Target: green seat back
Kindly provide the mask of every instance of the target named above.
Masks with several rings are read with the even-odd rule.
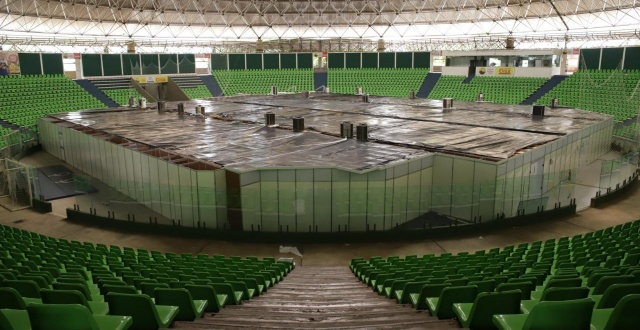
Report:
[[[125,285],[120,285],[104,284],[100,289],[101,294],[104,295],[108,294],[110,292],[117,293],[134,294],[138,294],[139,292],[134,288],[136,287]]]
[[[580,330],[589,329],[593,310],[595,302],[589,298],[566,301],[542,301],[533,307],[524,324],[523,330],[545,329],[546,330]]]
[[[521,300],[527,300],[531,299],[531,291],[536,287],[529,282],[521,282],[519,283],[503,283],[499,285],[496,289],[497,292],[501,292],[515,290],[520,290],[521,294]]]
[[[27,308],[31,325],[33,330],[100,330],[90,311],[85,306],[74,304],[30,304]]]
[[[467,284],[470,285],[474,285],[478,287],[478,293],[487,292],[493,292],[495,288],[495,282],[492,278],[488,280],[476,281],[472,281]]]
[[[542,294],[540,301],[560,301],[580,299],[586,298],[589,294],[589,289],[585,287],[552,287],[545,290]]]
[[[520,305],[522,293],[518,290],[510,290],[512,291],[494,292],[483,292],[478,294],[475,300],[469,316],[470,321],[469,326],[472,329],[491,329],[494,327],[492,321],[493,315],[500,314],[520,314]]]
[[[91,300],[91,295],[88,289],[85,285],[78,283],[68,283],[54,282],[52,285],[54,290],[75,290],[83,294],[84,295],[86,300],[89,301]]]
[[[175,319],[183,321],[192,321],[196,319],[196,312],[192,297],[188,289],[175,288],[171,289],[167,288],[159,288],[155,290],[156,300],[156,304],[161,305],[178,306],[179,310]]]
[[[0,290],[0,309],[9,309],[22,310],[26,309],[26,305],[19,292],[15,289],[11,287],[2,287]]]
[[[597,283],[593,290],[592,294],[596,295],[603,294],[607,288],[614,284],[625,284],[634,283],[635,277],[631,275],[619,275],[617,276],[605,276],[601,278]]]
[[[604,293],[598,304],[597,309],[609,308],[614,308],[619,301],[625,296],[631,294],[640,294],[640,283],[634,283],[630,284],[614,284],[609,287]]]
[[[169,288],[169,285],[165,283],[149,282],[143,282],[140,284],[141,288],[141,293],[149,296],[153,298],[155,298],[155,290],[158,288]]]
[[[187,284],[184,288],[189,291],[193,299],[200,300],[207,300],[208,304],[206,310],[208,312],[218,312],[224,306],[220,306],[217,299],[217,295],[213,287],[206,285],[195,285]]]
[[[41,289],[42,302],[46,304],[79,304],[91,309],[86,299],[83,294],[76,290],[59,290]]]
[[[428,284],[423,286],[421,291],[422,295],[422,298],[435,297],[439,297],[443,290],[443,289],[451,286],[451,284],[447,283],[443,283],[441,284]]]
[[[33,298],[40,298],[40,288],[36,282],[31,280],[4,280],[3,285],[6,287],[10,287],[15,289],[22,297]]]
[[[630,329],[638,328],[638,324],[640,324],[640,294],[629,294],[631,295],[624,296],[615,307],[605,327],[605,330]]]
[[[453,318],[455,315],[453,308],[453,303],[470,303],[474,301],[478,293],[478,287],[474,285],[468,286],[447,287],[443,289],[439,297],[436,309],[436,314],[439,319]]]
[[[158,314],[153,302],[149,296],[142,294],[131,294],[109,293],[104,297],[109,306],[109,313],[112,315],[131,316],[133,319],[133,323],[130,329],[157,329],[160,325]]]

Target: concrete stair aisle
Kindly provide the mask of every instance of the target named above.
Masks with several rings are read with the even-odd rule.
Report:
[[[439,320],[425,311],[417,311],[409,306],[397,304],[396,301],[379,295],[357,280],[347,267],[314,267],[298,266],[281,282],[262,295],[238,306],[227,306],[219,314],[207,314],[204,318],[191,322],[175,322],[174,327],[192,329],[324,329],[448,329],[459,328],[456,320]]]

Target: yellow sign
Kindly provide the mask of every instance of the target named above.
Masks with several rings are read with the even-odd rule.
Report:
[[[168,81],[168,76],[155,76],[155,83],[167,83]]]
[[[514,68],[512,67],[496,67],[495,70],[495,75],[498,76],[513,76],[514,74]]]
[[[147,78],[144,76],[133,76],[135,77],[131,77],[138,82],[138,83],[143,84],[147,83]]]

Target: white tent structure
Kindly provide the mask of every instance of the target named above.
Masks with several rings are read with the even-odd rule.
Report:
[[[39,0],[4,0],[0,6],[0,43],[21,51],[57,51],[102,52],[106,46],[115,52],[125,51],[127,41],[135,41],[140,51],[179,51],[184,52],[239,51],[255,49],[256,39],[265,41],[265,50],[300,51],[376,50],[378,39],[384,39],[387,50],[454,49],[458,50],[495,48],[509,36],[513,37],[517,48],[542,48],[620,46],[640,44],[640,2],[635,0],[343,0]]]

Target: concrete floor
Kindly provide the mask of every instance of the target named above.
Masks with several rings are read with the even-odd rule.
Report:
[[[583,210],[575,215],[549,222],[486,232],[479,232],[472,236],[462,236],[453,238],[429,239],[422,241],[383,243],[302,244],[297,246],[304,253],[304,261],[297,257],[296,262],[311,266],[346,266],[353,257],[359,257],[422,254],[435,253],[473,251],[565,236],[570,236],[600,229],[640,218],[640,189],[635,187],[630,190],[629,194],[598,209],[591,208]],[[5,224],[59,238],[141,248],[164,252],[217,254],[247,256],[276,256],[291,257],[291,255],[279,255],[279,244],[263,244],[237,243],[225,241],[162,236],[147,234],[131,234],[126,232],[101,229],[71,223],[64,220],[64,211],[66,207],[71,207],[75,198],[68,201],[55,202],[54,212],[47,214],[39,214],[29,209],[11,212],[0,207],[0,223]],[[43,163],[50,165],[53,157],[44,154],[32,157],[24,161],[38,167]]]

